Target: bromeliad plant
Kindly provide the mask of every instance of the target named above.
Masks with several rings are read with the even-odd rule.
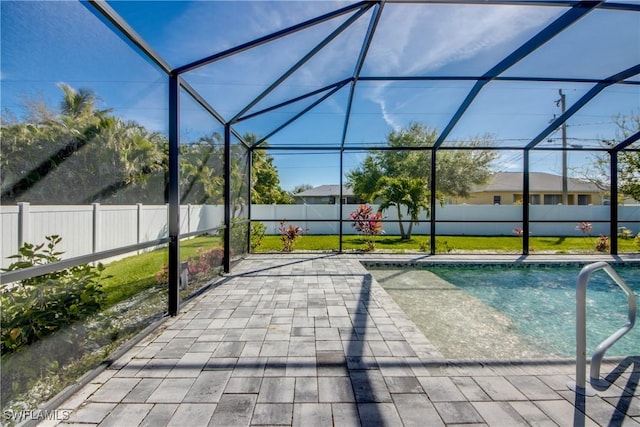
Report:
[[[367,204],[361,204],[357,210],[351,212],[350,217],[352,221],[352,225],[358,232],[363,234],[367,246],[365,251],[371,251],[375,250],[375,240],[377,235],[384,233],[382,219],[382,214],[379,210],[376,214],[373,214],[373,208]]]

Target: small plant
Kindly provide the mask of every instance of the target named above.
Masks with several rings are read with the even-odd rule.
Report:
[[[595,246],[595,250],[598,252],[608,253],[610,248],[610,246],[609,237],[602,234],[600,234],[596,242]]]
[[[634,244],[640,248],[640,232],[639,232],[634,239]]]
[[[258,249],[261,244],[264,237],[266,231],[266,227],[263,223],[259,222],[251,222],[251,251]]]
[[[632,231],[629,229],[625,227],[619,227],[618,236],[619,237],[624,240],[630,239],[632,236]]]
[[[454,248],[450,245],[448,241],[444,240],[437,240],[436,245],[436,252],[441,253],[448,253],[452,252]]]
[[[294,247],[295,241],[305,232],[309,230],[300,228],[302,227],[291,225],[287,227],[285,219],[280,222],[279,233],[280,231],[281,240],[283,245],[282,250],[284,252],[292,252]]]
[[[207,250],[200,248],[197,251],[198,256],[188,260],[188,264],[189,282],[195,281],[195,280],[208,277],[211,269],[221,265],[224,254],[224,250],[218,247]]]
[[[575,230],[581,231],[583,235],[584,239],[586,239],[589,237],[592,230],[592,224],[588,222],[581,222],[576,225]],[[596,248],[598,244],[596,241]]]
[[[581,231],[585,237],[589,236],[592,230],[592,226],[591,223],[587,222],[581,222],[576,225],[575,229]]]
[[[379,210],[376,214],[372,214],[373,208],[366,204],[362,204],[359,208],[351,213],[350,217],[352,221],[352,225],[356,230],[364,235],[367,246],[365,250],[370,251],[375,250],[375,239],[378,234],[383,234],[382,214]]]
[[[88,264],[84,264],[23,280],[14,284],[8,284],[1,287],[0,301],[2,306],[1,319],[2,326],[1,341],[1,354],[14,352],[22,347],[33,343],[73,323],[99,311],[105,299],[99,280],[104,267],[101,263],[94,267]],[[60,261],[62,253],[57,251],[56,247],[62,240],[59,235],[45,236],[47,242],[37,245],[26,243],[18,249],[18,254],[8,257],[16,260],[5,271],[12,271]]]
[[[240,218],[233,218],[232,217],[230,231],[223,227],[219,229],[218,234],[221,240],[225,238],[226,233],[230,233],[230,251],[232,256],[243,254],[247,252],[247,235],[249,228],[247,220]]]
[[[512,232],[518,236],[523,236],[524,230],[520,227],[516,227]]]
[[[197,251],[197,256],[188,258],[187,262],[188,278],[189,282],[195,281],[199,279],[205,279],[209,277],[209,273],[212,268],[220,267],[224,254],[224,250],[219,247],[206,250],[200,247]],[[161,270],[156,273],[156,280],[159,285],[164,285],[168,283],[168,268],[167,264],[163,264]]]

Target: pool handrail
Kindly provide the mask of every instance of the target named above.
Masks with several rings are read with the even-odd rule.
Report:
[[[637,304],[635,294],[623,280],[608,263],[600,261],[588,265],[582,268],[577,278],[576,291],[576,375],[575,389],[571,383],[570,388],[580,394],[587,395],[595,395],[595,392],[586,389],[586,292],[590,275],[597,270],[604,270],[625,293],[628,301],[628,320],[625,325],[597,346],[592,357],[590,372],[590,381],[592,385],[600,385],[600,368],[602,360],[606,351],[635,325],[637,310]]]

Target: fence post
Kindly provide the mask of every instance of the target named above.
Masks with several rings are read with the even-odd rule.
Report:
[[[26,202],[20,202],[16,205],[18,205],[18,249],[24,245],[30,238],[30,232],[29,213],[30,203]]]
[[[137,209],[136,216],[137,240],[137,244],[140,244],[142,241],[142,212],[143,204],[141,203],[137,203],[136,205]],[[143,253],[142,252],[142,251],[138,249],[137,254]]]
[[[191,204],[187,204],[187,233],[191,232],[191,210],[192,206]]]
[[[92,203],[93,213],[92,248],[92,253],[96,253],[100,250],[100,246],[101,241],[100,241],[102,225],[101,222],[101,216],[100,203]]]
[[[303,223],[303,224],[302,228],[305,230],[309,228],[307,225],[308,224],[306,220],[307,219],[307,215],[308,209],[306,202],[303,206],[302,215],[303,213],[302,217],[306,219],[305,220]]]

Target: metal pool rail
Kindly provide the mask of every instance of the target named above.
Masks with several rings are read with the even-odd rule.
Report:
[[[578,394],[594,396],[596,392],[586,387],[586,290],[591,273],[603,269],[626,294],[628,302],[628,321],[624,326],[602,342],[595,350],[591,360],[590,377],[591,384],[595,386],[604,386],[600,378],[600,366],[605,353],[612,345],[633,328],[636,319],[637,307],[635,294],[609,264],[605,262],[595,262],[584,267],[578,275],[576,289],[576,382],[567,385]]]

